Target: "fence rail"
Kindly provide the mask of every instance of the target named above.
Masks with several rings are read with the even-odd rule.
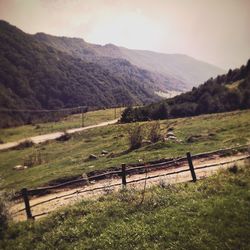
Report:
[[[211,164],[199,167],[194,167],[192,159],[213,154],[227,152],[231,150],[236,150],[242,148],[248,148],[250,145],[246,145],[237,147],[208,152],[194,155],[193,156],[188,152],[185,157],[174,159],[167,159],[166,161],[148,165],[133,167],[129,167],[123,164],[119,170],[112,171],[97,175],[90,176],[86,178],[82,178],[77,180],[70,181],[57,185],[28,190],[25,188],[21,190],[21,197],[23,198],[25,207],[12,214],[17,214],[24,211],[26,212],[27,219],[33,219],[36,217],[38,217],[48,213],[44,213],[38,214],[33,216],[31,208],[56,200],[78,194],[115,187],[119,186],[126,187],[127,184],[130,184],[151,179],[174,175],[186,172],[190,172],[193,181],[194,183],[197,179],[195,171],[197,170],[209,168],[231,163],[242,160],[249,159],[250,156],[245,156],[235,160],[228,161],[223,163]],[[30,205],[28,196],[41,193],[43,191],[47,191],[78,183],[86,183],[92,180],[97,180],[105,178],[108,176],[116,176],[121,176],[121,183],[118,183],[107,186],[102,186],[90,189],[83,189],[77,190],[67,194],[61,195]],[[156,170],[164,168],[165,169],[173,168],[173,164],[177,164],[182,161],[187,161],[189,167],[185,169],[169,172],[164,174],[160,174],[152,176],[148,176],[141,178],[133,180],[127,181],[126,176],[134,172],[139,174],[141,170],[147,173],[149,169]]]
[[[58,189],[67,186],[80,183],[87,183],[88,181],[104,179],[105,177],[118,175],[118,176],[122,175],[122,171],[121,169],[119,170],[114,170],[103,173],[102,174],[92,175],[89,173],[86,178],[81,178],[74,180],[69,181],[59,184],[51,186],[37,188],[35,189],[29,189],[28,192],[29,195],[34,195],[42,193],[43,191],[47,191],[55,189]],[[152,169],[156,169],[167,168],[173,164],[175,164],[179,162],[186,161],[187,157],[178,157],[180,158],[163,159],[159,160],[162,162],[156,161],[152,161],[147,164],[148,165],[142,164],[129,164],[126,168],[126,173],[130,173],[131,174],[134,172],[138,172],[141,170]],[[215,154],[225,153],[231,150],[236,150],[248,148],[250,145],[244,145],[240,146],[213,151],[192,155],[192,159],[196,159],[200,157],[207,156]],[[23,196],[20,194],[15,196],[15,198],[20,198]],[[153,163],[156,162],[158,163]]]

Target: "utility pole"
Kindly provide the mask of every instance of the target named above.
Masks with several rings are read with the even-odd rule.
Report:
[[[84,127],[84,112],[82,107],[81,109],[81,119],[82,127]]]

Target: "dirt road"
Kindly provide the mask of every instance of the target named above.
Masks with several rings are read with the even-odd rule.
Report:
[[[0,144],[0,151],[3,150],[9,149],[17,146],[22,142],[28,140],[32,141],[33,143],[37,144],[51,140],[53,140],[58,138],[64,134],[63,132],[56,132],[52,133],[36,136],[31,137],[20,140],[13,142],[8,143]],[[72,129],[66,130],[67,133],[71,134],[82,131],[87,130],[93,128],[95,128],[117,123],[118,119],[117,119],[105,122],[103,122],[98,124],[85,127],[76,128]]]
[[[117,190],[121,188],[121,179],[119,177],[93,182],[86,186],[70,189],[63,189],[59,190],[55,193],[33,198],[30,201],[33,216],[34,215],[41,215],[43,216],[50,212],[70,204],[73,204],[77,201],[84,199],[94,199],[111,191]],[[235,164],[235,163],[240,164],[250,157],[249,153],[238,153],[234,155],[221,157],[217,154],[193,160],[194,167],[196,168],[216,164],[221,164],[219,165],[201,169],[197,169],[196,172],[197,179],[201,179],[211,175],[220,169],[227,168]],[[167,184],[171,184],[189,181],[192,179],[189,171],[185,172],[172,175],[162,176],[136,182],[127,185],[128,188],[142,189],[145,185],[148,187],[162,183]],[[158,170],[142,174],[135,174],[127,177],[127,182],[134,181],[146,177],[146,178],[154,176],[166,174],[174,171],[178,171],[188,169],[188,162],[182,162],[184,163],[174,165],[170,168]],[[16,213],[25,207],[23,201],[19,201],[12,205],[10,210],[14,220],[18,221],[27,219],[24,211]],[[97,189],[93,191],[87,191],[91,189]],[[43,202],[50,200],[49,202],[43,203]],[[112,188],[108,187],[113,184]],[[36,204],[41,203],[43,204],[36,205]],[[60,198],[59,196],[65,196]],[[101,187],[105,188],[99,189]]]

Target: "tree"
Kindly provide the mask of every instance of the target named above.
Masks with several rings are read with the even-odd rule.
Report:
[[[154,108],[151,117],[152,115],[152,119],[158,120],[159,119],[167,119],[169,114],[169,112],[168,105],[164,102]]]
[[[130,106],[124,110],[121,116],[121,122],[125,123],[129,123],[134,121],[134,115],[133,108]]]

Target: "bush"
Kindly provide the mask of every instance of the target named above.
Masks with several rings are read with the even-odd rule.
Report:
[[[121,115],[121,120],[119,120],[123,123],[129,123],[134,121],[133,107],[132,109],[132,107],[127,107],[123,112]]]
[[[66,132],[55,140],[63,142],[65,141],[68,141],[71,137],[72,136],[68,133]]]
[[[26,157],[25,157],[23,165],[28,167],[32,167],[34,166],[43,164],[45,161],[44,157],[42,157],[40,150],[36,150],[35,152],[30,155],[29,155]]]
[[[135,126],[131,128],[128,132],[129,136],[130,149],[132,150],[140,148],[142,146],[143,134],[143,129],[141,125],[135,125]]]
[[[34,145],[34,142],[30,140],[26,140],[21,142],[15,147],[13,148],[16,149],[21,150],[26,148],[31,147]]]
[[[154,143],[158,142],[161,138],[160,128],[160,124],[157,120],[156,122],[151,123],[151,125],[149,133],[149,140],[153,143]]]

